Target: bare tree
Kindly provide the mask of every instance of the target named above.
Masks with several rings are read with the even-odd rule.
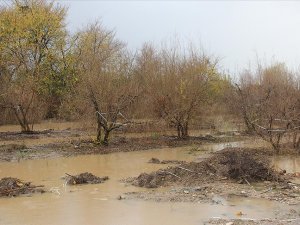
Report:
[[[164,48],[157,50],[151,45],[145,45],[138,56],[137,63],[138,70],[145,80],[147,93],[152,101],[154,112],[172,126],[176,127],[178,138],[184,138],[188,137],[189,124],[191,120],[197,112],[206,106],[213,97],[214,90],[214,86],[220,79],[217,69],[217,61],[191,47],[186,49],[180,49],[180,47]]]
[[[133,60],[132,56],[126,52],[125,45],[115,38],[114,32],[105,29],[100,23],[96,22],[77,34],[77,47],[76,51],[78,55],[78,70],[80,74],[80,79],[78,87],[78,92],[81,97],[83,104],[80,106],[91,107],[97,124],[97,141],[108,145],[109,136],[112,131],[130,123],[129,117],[126,113],[136,100],[139,94],[138,87],[134,81],[132,76]],[[101,132],[103,129],[104,135],[103,140],[101,140]]]
[[[298,140],[299,142],[298,135],[300,129],[299,122],[299,118],[300,114],[299,107],[299,89],[295,83],[295,77],[293,73],[289,71],[284,64],[275,64],[265,68],[259,66],[255,74],[246,73],[246,77],[251,77],[251,79],[245,79],[238,85],[236,84],[236,90],[239,98],[237,102],[241,113],[242,114],[247,127],[254,131],[257,134],[264,140],[270,143],[276,152],[278,153],[281,147],[281,143],[287,135],[293,133],[294,148],[299,147]]]

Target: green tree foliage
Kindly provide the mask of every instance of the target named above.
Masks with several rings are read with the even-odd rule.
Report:
[[[32,130],[32,125],[38,117],[43,115],[44,108],[47,107],[46,100],[53,99],[57,99],[62,95],[66,88],[70,73],[69,59],[66,47],[66,33],[64,21],[65,15],[65,8],[45,0],[16,0],[10,7],[4,8],[0,11],[0,41],[1,78],[6,84],[5,98],[1,105],[14,111],[17,119],[21,126],[23,132],[27,132]]]

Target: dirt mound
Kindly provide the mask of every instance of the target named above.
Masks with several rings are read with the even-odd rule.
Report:
[[[230,179],[242,183],[265,181],[283,181],[283,177],[271,167],[270,163],[265,155],[257,150],[249,149],[229,148],[221,151],[215,154],[211,157],[201,162],[196,162],[184,163],[174,167],[170,167],[153,172],[149,174],[143,173],[136,178],[129,180],[134,185],[142,187],[153,188],[169,185],[175,183],[185,185],[199,185],[205,182],[209,183],[218,180],[223,180]]]
[[[64,178],[66,179],[68,185],[86,184],[95,184],[102,183],[110,178],[106,177],[108,176],[102,177],[98,177],[94,175],[91,173],[86,172],[74,176],[69,174],[65,174],[68,176]]]
[[[155,158],[151,158],[148,162],[148,163],[159,164],[181,164],[185,163],[185,161],[173,160],[164,160],[160,161],[159,159]]]
[[[17,178],[5,177],[0,180],[0,197],[9,197],[18,196],[24,194],[40,193],[44,193],[46,191],[41,188],[44,186],[35,186],[30,184],[32,183],[28,182],[23,182]]]

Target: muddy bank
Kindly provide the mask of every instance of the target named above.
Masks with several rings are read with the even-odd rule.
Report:
[[[300,185],[290,181],[294,175],[284,173],[284,171],[277,171],[271,166],[267,153],[259,150],[243,148],[228,148],[216,153],[211,157],[200,162],[194,162],[186,163],[149,173],[142,173],[137,177],[124,180],[136,186],[149,188],[170,187],[164,190],[129,193],[126,194],[128,198],[135,198],[158,201],[201,202],[206,202],[215,203],[214,197],[219,196],[225,198],[236,197],[234,196],[244,197],[263,198],[291,204],[299,204],[300,200]]]
[[[291,225],[299,225],[300,223],[300,218],[295,218],[293,219],[264,219],[260,220],[250,219],[213,219],[203,224],[208,225],[286,225],[284,224]]]
[[[74,137],[82,135],[82,131],[78,130],[80,129],[72,130],[69,129],[61,130],[46,129],[46,130],[39,131],[23,132],[17,132],[13,131],[7,132],[0,132],[0,141],[18,140],[33,139],[39,139],[55,137],[69,137],[73,136]]]
[[[0,145],[0,161],[16,161],[20,160],[33,159],[74,156],[88,154],[106,154],[116,152],[122,152],[137,151],[170,147],[177,147],[193,145],[199,145],[207,143],[220,143],[230,141],[240,140],[243,138],[239,136],[230,136],[222,137],[207,135],[204,136],[192,137],[185,139],[178,139],[174,136],[132,137],[127,138],[123,137],[114,137],[108,146],[96,144],[92,138],[80,137],[73,139],[59,142],[53,142],[45,144],[39,144],[31,146],[27,146],[23,144],[8,144]],[[59,131],[56,135],[63,135],[59,132],[66,132],[68,131]],[[23,137],[23,133],[19,135]]]
[[[0,197],[15,197],[21,195],[37,193],[43,193],[46,191],[45,190],[41,188],[44,186],[36,186],[31,184],[31,182],[24,182],[19,179],[10,177],[5,177],[0,180]]]
[[[223,203],[217,199],[220,197],[224,199],[228,199],[236,197],[265,199],[279,202],[291,205],[295,205],[295,207],[300,207],[300,185],[290,184],[286,185],[275,183],[262,183],[254,185],[240,184],[230,181],[218,181],[211,183],[204,183],[203,185],[195,186],[172,186],[168,188],[160,189],[156,190],[152,189],[148,191],[138,192],[131,192],[125,193],[126,199],[140,199],[148,201],[163,202],[189,202],[200,203],[221,204]]]

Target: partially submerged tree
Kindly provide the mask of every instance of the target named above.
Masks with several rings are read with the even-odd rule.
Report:
[[[100,23],[96,22],[77,34],[76,39],[76,52],[78,56],[77,68],[80,75],[80,80],[77,88],[81,101],[80,106],[93,112],[93,116],[96,120],[97,126],[97,141],[107,145],[109,140],[110,133],[114,130],[122,127],[130,122],[126,113],[136,100],[139,94],[139,87],[133,79],[132,74],[133,58],[126,52],[125,45],[115,38],[114,32],[105,29]],[[102,141],[102,129],[105,134]]]
[[[240,84],[236,84],[236,92],[238,97],[237,106],[242,114],[247,127],[256,133],[264,140],[270,143],[276,152],[278,153],[281,147],[282,142],[287,135],[293,134],[293,144],[295,148],[299,148],[299,144],[300,140],[298,136],[300,129],[299,123],[300,109],[299,86],[295,81],[295,77],[293,73],[288,70],[284,64],[276,64],[263,68],[259,66],[255,74],[248,71],[244,77],[245,79]]]

